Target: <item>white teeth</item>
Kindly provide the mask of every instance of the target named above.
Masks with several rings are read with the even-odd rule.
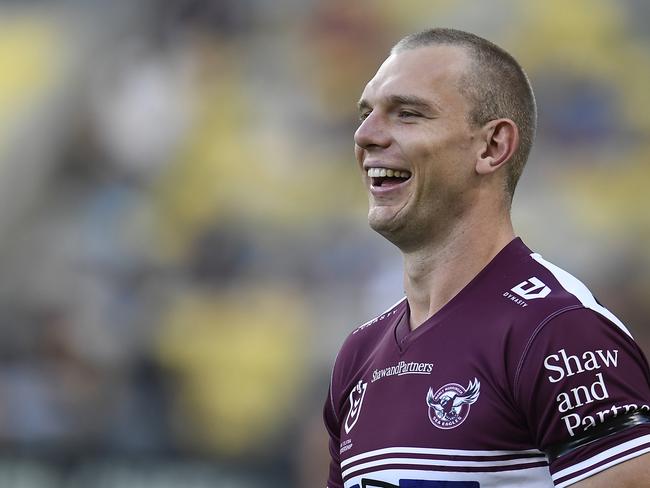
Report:
[[[407,171],[401,171],[383,168],[379,168],[373,167],[375,168],[368,168],[367,173],[368,177],[389,177],[408,178],[412,175]]]

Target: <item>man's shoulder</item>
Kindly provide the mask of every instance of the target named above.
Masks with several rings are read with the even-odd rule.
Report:
[[[519,267],[509,280],[504,284],[501,296],[509,301],[515,317],[522,321],[534,324],[563,310],[582,306],[581,296],[591,295],[587,288],[572,275],[558,267],[544,260],[539,254],[531,252],[527,258],[521,262]]]
[[[597,320],[604,318],[618,328],[626,332],[625,326],[597,300],[586,285],[571,273],[547,260],[517,239],[510,244],[485,270],[482,278],[477,279],[470,293],[466,293],[457,305],[461,319],[469,314],[471,319],[479,323],[484,331],[478,331],[494,338],[506,338],[508,344],[517,349],[522,349],[545,325],[566,312],[573,310],[588,310],[586,314],[570,315],[575,318],[588,319],[590,314]]]
[[[532,306],[537,306],[546,319],[551,319],[556,315],[572,309],[587,309],[613,323],[627,332],[624,325],[617,319],[615,315],[602,305],[585,283],[568,271],[557,265],[547,260],[539,254],[532,252],[530,256],[532,263],[530,269],[535,271],[531,276],[514,287],[510,291],[517,294]]]
[[[488,279],[483,282],[482,293],[486,297],[495,297],[495,290],[500,297],[499,303],[509,302],[507,309],[522,312],[513,314],[523,318],[548,315],[568,307],[590,305],[595,301],[589,289],[578,279],[570,273],[543,258],[541,254],[533,251],[517,238],[510,243],[497,257],[492,264]]]
[[[547,324],[557,322],[558,318],[568,312],[583,310],[577,314],[573,312],[565,317],[571,317],[573,321],[580,321],[584,327],[579,328],[584,332],[605,323],[629,336],[629,332],[623,323],[609,310],[599,302],[588,287],[578,278],[561,267],[547,260],[538,253],[528,250],[527,256],[521,256],[508,279],[499,290],[503,298],[511,303],[501,305],[501,317],[509,317],[509,319],[498,323],[507,328],[515,341],[523,346],[531,341]],[[571,334],[580,329],[573,327],[565,334]]]

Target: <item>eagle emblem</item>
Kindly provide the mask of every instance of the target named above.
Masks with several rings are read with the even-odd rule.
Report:
[[[434,393],[430,387],[426,397],[426,402],[429,408],[428,411],[429,419],[433,425],[441,429],[451,429],[456,427],[463,423],[469,414],[470,406],[478,400],[480,393],[480,383],[476,377],[464,389],[460,384],[453,383],[447,384],[440,388]]]

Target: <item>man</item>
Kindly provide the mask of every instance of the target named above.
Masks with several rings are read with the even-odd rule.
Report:
[[[397,246],[403,252],[405,299],[350,334],[336,360],[324,415],[330,438],[331,467],[328,488],[413,487],[430,488],[545,487],[650,487],[650,398],[650,373],[646,360],[623,324],[596,300],[580,281],[528,249],[514,233],[509,213],[513,193],[534,139],[536,113],[534,97],[526,76],[516,61],[499,47],[470,33],[447,29],[434,29],[403,38],[364,89],[359,103],[361,122],[355,136],[355,153],[369,193],[369,222],[372,228]]]

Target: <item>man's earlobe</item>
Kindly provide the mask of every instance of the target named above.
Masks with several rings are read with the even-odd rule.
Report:
[[[483,128],[484,144],[481,151],[478,155],[476,166],[477,173],[482,174],[487,174],[495,171],[504,164],[511,158],[519,144],[519,132],[515,123],[509,119],[497,119],[487,123]]]

